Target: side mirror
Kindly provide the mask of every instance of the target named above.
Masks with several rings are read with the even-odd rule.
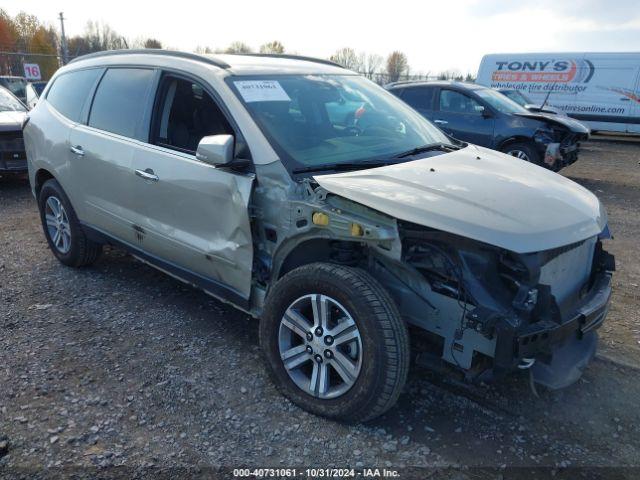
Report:
[[[230,164],[233,159],[234,139],[233,135],[221,134],[219,135],[205,136],[200,141],[197,147],[196,154],[196,159],[215,166]]]
[[[493,117],[493,115],[491,111],[486,108],[482,106],[480,112],[483,118],[485,118],[485,119]]]

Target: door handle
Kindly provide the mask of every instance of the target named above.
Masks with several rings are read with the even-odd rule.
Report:
[[[632,100],[628,97],[622,97],[618,100],[623,101],[629,101]]]
[[[154,174],[153,170],[149,168],[143,170],[136,169],[135,172],[136,175],[146,180],[156,182],[160,179],[159,178],[158,176]]]
[[[77,146],[71,146],[70,149],[71,152],[79,156],[83,156],[86,154],[80,145],[75,145]]]
[[[434,119],[434,123],[441,125],[449,124],[447,123],[449,122],[444,120],[438,119],[436,119],[435,121]]]

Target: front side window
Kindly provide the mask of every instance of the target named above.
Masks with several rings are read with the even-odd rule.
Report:
[[[184,79],[168,76],[163,79],[159,90],[156,114],[152,135],[152,142],[167,148],[194,154],[200,141],[204,136],[223,134],[233,134],[233,131],[223,114],[209,94],[198,84]]]
[[[13,95],[4,88],[0,88],[0,111],[18,111],[23,112],[27,110],[22,103]]]
[[[387,160],[395,155],[417,147],[435,143],[451,143],[447,137],[415,111],[387,91],[362,77],[350,75],[278,75],[274,76],[262,76],[230,77],[226,80],[265,135],[270,141],[287,167],[293,170],[337,164],[350,164],[376,160]]]
[[[89,119],[89,126],[110,132],[133,138],[136,138],[136,130],[143,114],[147,98],[147,93],[154,75],[154,71],[150,69],[120,68],[108,69],[101,80],[96,92],[91,108]]]
[[[83,106],[93,86],[97,80],[101,70],[97,69],[75,71],[64,74],[56,78],[47,95],[46,99],[56,110],[69,119],[75,122],[79,122]]]
[[[475,90],[476,94],[494,108],[503,113],[513,114],[522,113],[529,113],[526,109],[507,97],[495,90],[482,88]]]
[[[462,93],[453,90],[443,89],[440,93],[440,100],[439,105],[440,111],[453,113],[466,114],[480,114],[485,109],[479,103],[470,97]]]
[[[433,105],[434,89],[430,87],[410,87],[412,88],[407,88],[401,98],[412,107],[419,110],[433,110]]]

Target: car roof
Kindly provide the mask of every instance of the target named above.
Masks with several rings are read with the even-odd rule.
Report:
[[[386,88],[391,90],[399,88],[409,88],[421,86],[446,86],[469,90],[478,90],[488,88],[481,85],[467,82],[454,81],[438,80],[431,81],[425,80],[420,81],[406,81],[394,82],[386,85]]]
[[[98,60],[102,57],[110,57],[117,56],[119,61],[126,63],[129,58],[132,63],[137,63],[142,58],[152,59],[159,56],[164,57],[165,62],[171,58],[193,60],[216,66],[232,75],[296,74],[338,74],[342,75],[349,74],[354,75],[356,74],[331,61],[317,58],[294,55],[264,54],[202,54],[156,49],[144,49],[140,50],[116,50],[92,53],[72,60],[71,65],[93,59]]]

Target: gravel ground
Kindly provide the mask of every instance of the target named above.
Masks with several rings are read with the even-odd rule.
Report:
[[[578,163],[562,172],[596,192],[607,206],[616,240],[609,245],[618,262],[612,311],[602,331],[602,353],[576,385],[559,392],[540,392],[540,398],[533,397],[526,378],[516,377],[494,386],[470,386],[414,366],[399,405],[383,417],[367,425],[344,426],[305,413],[280,396],[269,380],[260,355],[255,320],[148,267],[117,250],[108,250],[95,266],[77,271],[61,266],[48,251],[37,216],[36,205],[24,180],[0,180],[0,477],[28,476],[45,467],[52,476],[76,473],[151,476],[211,472],[220,467],[371,467],[401,469],[408,467],[430,467],[416,475],[437,478],[480,478],[476,467],[521,467],[504,478],[533,478],[528,468],[553,467],[545,472],[575,478],[577,466],[580,474],[632,479],[639,471],[609,470],[605,467],[640,467],[640,327],[639,308],[640,258],[638,251],[640,228],[640,144],[593,142],[586,146]]]

